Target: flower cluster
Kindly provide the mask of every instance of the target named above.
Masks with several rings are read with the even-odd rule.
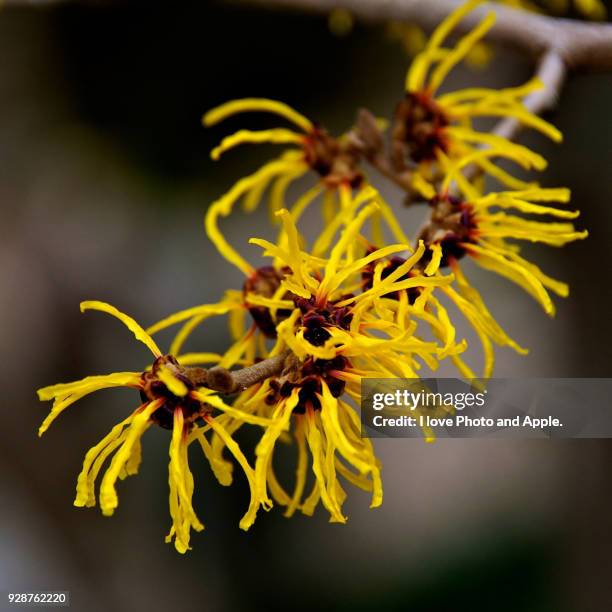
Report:
[[[220,485],[232,484],[235,459],[250,486],[250,501],[239,527],[249,530],[260,507],[283,506],[288,517],[298,511],[310,516],[320,502],[334,522],[343,523],[347,483],[371,493],[371,508],[382,504],[381,466],[369,439],[362,437],[358,412],[361,378],[417,378],[422,370],[435,371],[441,361],[450,360],[464,378],[491,377],[494,364],[493,344],[527,352],[504,332],[462,270],[467,258],[517,284],[538,301],[549,316],[555,313],[549,292],[567,297],[568,286],[551,278],[521,255],[517,239],[557,246],[586,237],[571,224],[579,213],[551,203],[567,204],[570,191],[527,182],[501,167],[511,162],[526,170],[545,168],[546,161],[532,150],[474,126],[478,117],[511,118],[559,142],[561,135],[553,126],[525,109],[524,97],[541,86],[537,81],[501,90],[475,88],[438,94],[448,73],[481,39],[494,22],[493,13],[452,46],[446,43],[456,24],[479,2],[469,1],[449,15],[433,34],[408,71],[405,90],[390,121],[382,121],[363,110],[353,130],[337,137],[281,102],[261,98],[227,102],[204,115],[205,126],[242,112],[272,112],[292,126],[258,131],[242,130],[225,138],[211,153],[214,159],[238,144],[268,142],[290,147],[234,186],[206,210],[206,233],[221,254],[244,274],[243,286],[228,290],[219,302],[196,306],[170,315],[146,329],[108,303],[84,302],[80,308],[99,310],[118,318],[153,354],[153,361],[138,372],[119,372],[39,389],[40,400],[53,400],[52,410],[39,429],[41,435],[60,413],[87,394],[107,387],[128,387],[138,392],[138,407],[87,453],[77,484],[76,506],[93,506],[98,501],[104,515],[112,515],[118,504],[117,481],[139,471],[142,434],[153,424],[170,431],[169,498],[171,525],[167,538],[181,553],[189,549],[191,531],[204,529],[191,503],[195,484],[188,462],[188,448],[197,442]],[[256,268],[227,238],[218,224],[240,201],[249,212],[266,200],[279,233],[276,240],[250,239],[270,261]],[[367,166],[374,166],[405,191],[409,205],[425,204],[430,214],[414,241],[409,238],[400,210],[386,202],[368,177]],[[212,317],[227,317],[232,343],[223,354],[183,351],[193,331]],[[469,322],[483,347],[484,367],[479,375],[465,357],[466,339],[459,338],[452,320],[459,313]],[[275,452],[280,440],[296,450],[295,482],[288,488],[279,477]],[[302,215],[320,199],[323,227],[311,245],[299,232]],[[261,433],[252,457],[247,457],[237,441],[244,426],[255,427]],[[288,203],[287,186],[308,174],[313,180],[304,194]],[[161,351],[153,338],[160,330],[179,326],[167,353]],[[500,185],[499,191],[485,190],[484,176]],[[95,482],[107,462],[97,498]]]

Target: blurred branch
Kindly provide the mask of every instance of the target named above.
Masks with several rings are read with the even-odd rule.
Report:
[[[496,24],[488,34],[490,40],[519,47],[537,58],[552,51],[570,68],[612,69],[612,25],[557,18],[516,9],[496,4],[486,3],[469,14],[455,29],[459,34],[469,31],[490,11],[495,11],[497,18]],[[232,0],[256,5],[281,7],[312,12],[329,12],[334,9],[344,8],[361,20],[377,22],[391,20],[412,21],[427,30],[433,30],[459,3],[455,0]]]

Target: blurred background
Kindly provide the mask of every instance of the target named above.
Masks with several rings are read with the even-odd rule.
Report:
[[[150,357],[120,324],[103,315],[78,313],[82,299],[108,300],[146,326],[173,311],[219,299],[226,287],[240,288],[243,278],[217,254],[203,233],[204,209],[237,179],[278,153],[273,147],[240,148],[213,164],[207,154],[221,137],[238,127],[273,125],[267,118],[249,116],[206,132],[199,123],[204,110],[233,97],[260,96],[282,99],[336,133],[349,129],[359,106],[388,117],[401,94],[409,56],[384,28],[357,24],[344,38],[331,34],[327,17],[261,9],[220,2],[126,2],[73,4],[5,9],[0,15],[0,339],[4,395],[0,433],[0,590],[71,590],[73,610],[110,610],[370,610],[586,612],[612,610],[610,442],[591,440],[440,440],[430,446],[415,440],[375,440],[384,467],[385,499],[382,508],[370,511],[366,494],[350,489],[347,526],[330,525],[322,508],[311,518],[284,519],[279,508],[262,514],[248,534],[237,528],[247,502],[247,485],[241,480],[227,490],[216,485],[201,454],[192,449],[191,466],[198,485],[194,505],[207,530],[192,537],[193,550],[183,557],[162,540],[169,526],[167,502],[167,431],[152,428],[145,438],[142,474],[119,486],[121,505],[112,519],[72,506],[75,483],[85,452],[139,401],[127,390],[99,392],[69,408],[40,441],[35,433],[49,406],[36,401],[35,388],[96,373],[144,368]],[[531,299],[507,282],[469,266],[469,274],[504,327],[532,352],[527,358],[500,349],[495,375],[502,377],[608,377],[612,375],[611,206],[612,75],[573,75],[551,120],[566,134],[562,147],[530,134],[521,139],[550,159],[542,183],[570,186],[591,238],[563,249],[528,249],[547,273],[571,283],[571,298],[558,302],[558,316],[551,322]],[[487,70],[455,70],[447,86],[520,84],[532,74],[529,61],[501,47]],[[259,250],[246,244],[248,236],[273,236],[264,210],[249,216],[239,213],[223,226],[254,262]],[[214,320],[193,338],[191,350],[222,351],[228,342],[224,324]],[[382,192],[400,208],[401,195],[382,182]],[[404,214],[407,226],[417,228],[421,210]],[[289,480],[295,466],[288,462],[279,475]]]

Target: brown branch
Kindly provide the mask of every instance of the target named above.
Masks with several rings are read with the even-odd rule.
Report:
[[[456,31],[461,34],[470,30],[490,11],[495,11],[497,18],[496,24],[488,34],[490,40],[519,47],[537,58],[552,49],[570,68],[612,69],[612,24],[592,23],[552,17],[515,9],[497,4],[486,3],[473,11],[457,26]],[[459,3],[455,0],[231,0],[245,3],[315,12],[329,12],[335,8],[345,8],[362,21],[379,22],[389,20],[413,21],[427,30],[433,30]]]
[[[411,192],[411,172],[397,172],[386,150],[383,133],[377,123],[376,117],[368,110],[363,108],[358,111],[357,120],[354,127],[347,135],[347,139],[355,151],[362,156],[385,177],[407,192]]]
[[[231,371],[225,368],[217,366],[208,370],[206,386],[222,393],[235,393],[243,390],[268,378],[281,374],[285,366],[285,363],[291,352],[287,351],[280,354],[239,370]]]

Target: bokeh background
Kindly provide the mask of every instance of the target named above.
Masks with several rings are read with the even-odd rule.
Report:
[[[202,230],[203,211],[236,180],[275,154],[274,148],[241,148],[214,165],[207,153],[222,135],[244,123],[237,121],[205,132],[199,118],[209,107],[233,97],[262,96],[283,99],[337,133],[349,128],[360,105],[388,117],[400,95],[409,57],[380,27],[357,24],[348,37],[331,35],[326,17],[210,2],[75,3],[7,9],[0,13],[0,325],[2,404],[0,435],[0,590],[71,590],[74,610],[214,610],[369,610],[586,612],[612,610],[610,442],[591,440],[441,440],[430,446],[415,440],[376,440],[384,467],[385,501],[381,509],[369,511],[367,496],[352,489],[346,507],[351,519],[346,526],[328,525],[325,512],[286,521],[278,509],[262,514],[248,534],[236,526],[248,499],[244,481],[224,490],[215,483],[202,457],[194,451],[190,461],[198,484],[195,506],[207,529],[192,538],[193,551],[182,557],[162,541],[169,524],[167,505],[167,431],[153,429],[146,435],[141,475],[120,486],[121,505],[112,520],[72,506],[75,481],[84,455],[137,400],[129,391],[102,391],[70,408],[40,441],[35,432],[49,407],[36,401],[35,388],[96,373],[143,368],[149,356],[118,323],[100,314],[79,315],[78,303],[85,298],[110,301],[146,325],[176,310],[218,299],[227,287],[240,287],[242,277],[213,250]],[[500,350],[496,374],[505,377],[609,377],[612,373],[611,208],[612,76],[595,74],[572,76],[551,118],[566,135],[561,147],[529,134],[521,140],[536,147],[551,161],[542,183],[570,186],[591,238],[562,250],[530,249],[548,273],[571,282],[572,297],[559,303],[556,321],[548,320],[535,303],[509,283],[472,268],[470,273],[501,323],[532,352],[525,358]],[[500,48],[487,71],[456,70],[448,86],[518,84],[530,76],[530,62],[510,50]],[[272,236],[264,210],[250,216],[238,214],[223,226],[253,259],[258,249],[245,244],[249,235]],[[215,321],[195,336],[192,349],[222,351],[227,340],[225,325]],[[399,194],[383,183],[383,193],[399,206]],[[418,224],[419,211],[404,214],[407,226]],[[262,117],[247,118],[254,128],[272,124]],[[289,461],[280,476],[290,479],[293,467]]]

